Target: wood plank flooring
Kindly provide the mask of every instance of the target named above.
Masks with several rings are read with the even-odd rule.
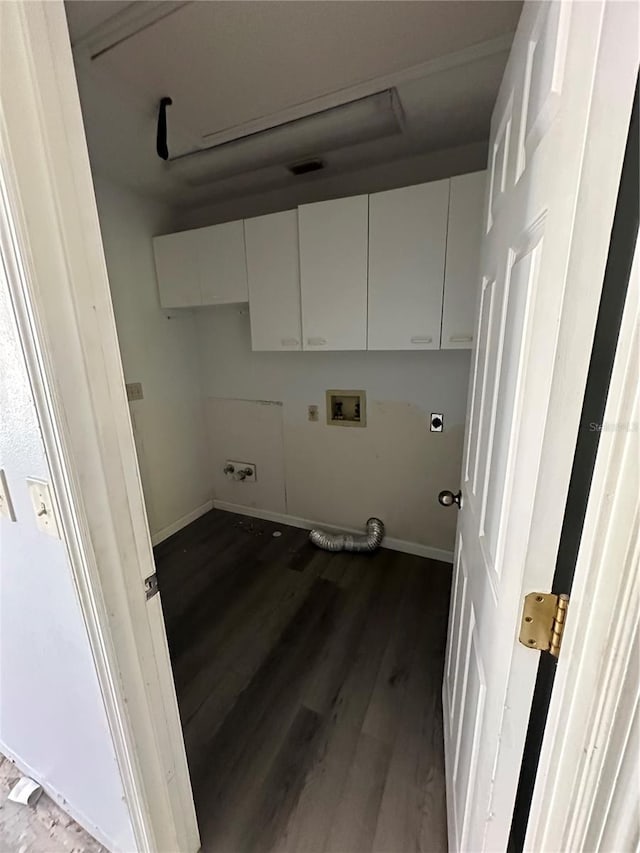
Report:
[[[307,531],[213,510],[155,548],[158,577],[204,853],[436,853],[447,850],[441,692],[451,571],[447,564],[381,549],[375,555],[331,554],[310,546]]]

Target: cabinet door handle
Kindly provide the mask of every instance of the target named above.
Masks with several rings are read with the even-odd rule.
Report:
[[[321,337],[308,337],[307,340],[307,344],[311,346],[322,346],[327,344],[327,340]]]
[[[455,343],[461,343],[472,342],[474,336],[466,335],[453,335],[455,336],[450,336],[449,341]]]
[[[299,340],[295,338],[282,338],[281,341],[281,345],[284,346],[295,346],[299,345]]]
[[[410,342],[414,344],[427,344],[432,343],[432,336],[414,336],[410,338]]]

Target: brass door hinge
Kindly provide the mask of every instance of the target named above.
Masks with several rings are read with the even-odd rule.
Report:
[[[538,651],[547,651],[555,657],[559,656],[567,610],[569,602],[569,596],[565,594],[556,595],[551,593],[544,593],[532,592],[525,597],[519,637],[520,642],[529,648]]]

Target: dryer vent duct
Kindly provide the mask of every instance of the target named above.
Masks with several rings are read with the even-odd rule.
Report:
[[[329,551],[373,552],[379,548],[384,537],[385,531],[384,524],[380,519],[373,517],[366,522],[366,535],[333,534],[317,529],[311,531],[309,537],[310,541],[319,548]]]
[[[320,160],[319,154],[401,133],[403,120],[401,104],[395,89],[388,89],[381,92],[214,146],[170,159],[166,165],[170,173],[187,184],[196,186],[269,167],[300,163],[310,160]]]

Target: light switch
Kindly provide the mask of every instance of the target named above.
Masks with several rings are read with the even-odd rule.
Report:
[[[61,538],[59,529],[55,513],[50,489],[48,483],[35,479],[27,478],[27,484],[29,493],[34,511],[37,526],[39,530],[52,536],[57,538]]]
[[[15,523],[16,519],[7,485],[6,478],[4,470],[0,470],[0,516],[4,517]]]

